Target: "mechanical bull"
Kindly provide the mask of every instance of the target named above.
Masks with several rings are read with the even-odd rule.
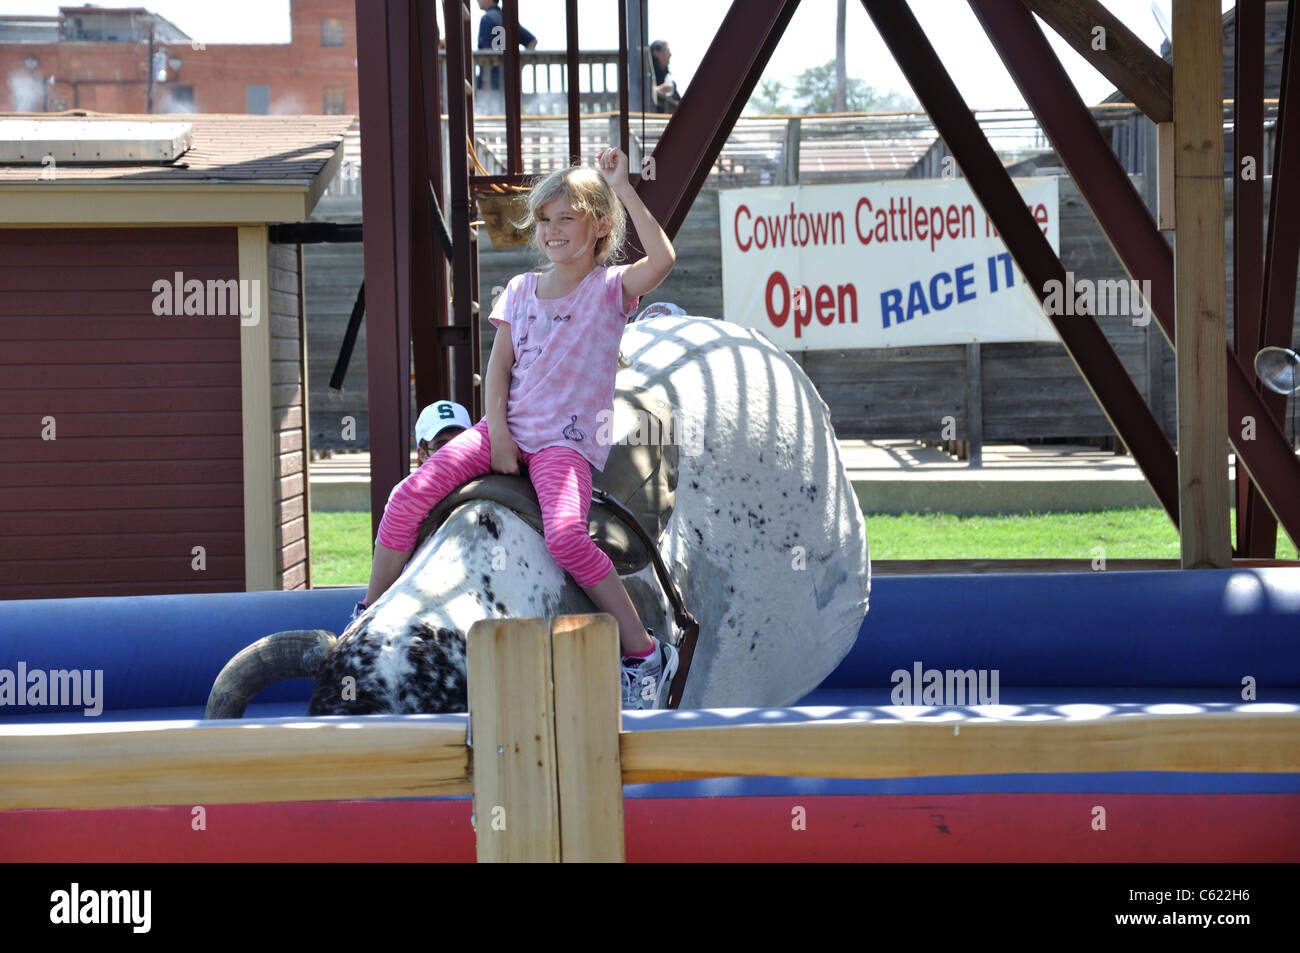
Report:
[[[658,535],[659,551],[701,631],[681,707],[783,706],[791,704],[822,681],[848,652],[862,624],[870,588],[869,555],[860,508],[841,462],[828,409],[801,368],[760,333],[722,321],[691,317],[660,317],[627,326],[617,389],[651,397],[671,410],[671,433],[646,434],[647,420],[614,416],[605,438],[624,445],[658,439],[676,444],[675,498]],[[473,499],[456,507],[415,550],[398,581],[338,638],[326,632],[277,633],[244,650],[222,671],[210,699],[207,717],[238,717],[257,692],[276,680],[309,677],[316,681],[309,714],[438,713],[466,710],[466,633],[478,619],[592,613],[595,609],[583,590],[551,558],[542,535],[512,509],[490,499]],[[622,577],[643,622],[660,633],[672,632],[669,605],[650,566]]]

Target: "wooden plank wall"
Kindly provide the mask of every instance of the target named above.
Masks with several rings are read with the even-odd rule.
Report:
[[[360,331],[341,391],[328,387],[354,302],[365,273],[361,243],[351,244],[311,244],[303,246],[303,265],[306,279],[308,344],[307,351],[310,410],[310,447],[314,450],[368,451],[368,405],[365,322]],[[346,196],[324,195],[309,220],[346,224],[361,223],[361,198],[358,194]],[[344,427],[348,416],[354,420],[355,432]]]
[[[300,245],[271,245],[269,250],[272,387],[272,421],[276,446],[276,488],[274,499],[277,529],[277,581],[279,589],[304,589],[309,587],[307,518],[306,429],[302,363],[302,300],[300,294]]]
[[[966,358],[963,344],[942,347],[794,352],[830,407],[838,434],[846,439],[909,438],[937,440],[943,416],[955,416],[959,434],[966,429]],[[1062,345],[1053,343],[984,344],[981,349],[984,439],[1005,442],[1034,438],[1115,437]],[[366,448],[364,329],[359,339],[342,393],[329,391],[328,381],[361,275],[360,246],[307,246],[312,438],[313,448],[362,449]],[[717,189],[702,191],[676,240],[678,264],[664,284],[643,301],[671,300],[693,314],[722,315],[721,263]],[[1134,327],[1128,317],[1102,318],[1102,328],[1172,439],[1175,420],[1173,352],[1152,321],[1146,328]],[[1094,280],[1124,279],[1124,271],[1071,180],[1060,178],[1061,256],[1067,270]],[[514,274],[541,267],[542,257],[530,248],[492,250],[485,230],[480,260],[485,316],[495,287],[503,287]],[[313,214],[323,220],[359,221],[359,198],[338,198],[331,203],[354,203],[355,215],[344,205]],[[348,413],[358,420],[356,441],[341,440],[339,420]],[[482,360],[485,367],[496,330],[485,320],[482,326]],[[1141,175],[1133,177],[1139,193],[1146,187]],[[1159,374],[1148,374],[1148,367],[1160,367]]]
[[[1276,99],[1279,95],[1287,14],[1288,0],[1266,0],[1265,4],[1264,97]],[[1222,32],[1223,79],[1223,100],[1230,100],[1234,97],[1235,79],[1234,65],[1236,34],[1236,19],[1234,10],[1228,10],[1225,15]]]
[[[245,585],[242,472],[240,336],[239,315],[157,315],[155,281],[237,280],[238,250],[234,228],[0,229],[0,527],[0,599],[110,596],[243,590]]]

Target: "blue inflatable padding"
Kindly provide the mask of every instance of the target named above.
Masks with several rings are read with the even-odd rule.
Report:
[[[1081,703],[1229,702],[1240,698],[1243,677],[1255,677],[1259,701],[1292,700],[1291,689],[1300,689],[1300,568],[1120,573],[890,576],[874,579],[870,607],[856,644],[834,672],[800,704],[889,705],[895,670],[997,669],[1002,704]],[[200,713],[218,671],[241,649],[271,632],[300,628],[342,631],[362,587],[285,592],[235,593],[0,602],[0,668],[102,670],[104,713],[167,709]],[[274,686],[258,697],[250,716],[262,705],[295,702],[304,713],[311,683],[299,680]],[[8,705],[0,709],[3,719],[30,713],[39,721],[60,713],[48,707],[25,709]]]
[[[104,709],[109,710],[204,706],[216,675],[237,652],[266,635],[283,630],[323,628],[338,633],[347,625],[354,604],[364,596],[364,587],[337,589],[11,601],[0,602],[0,668],[12,670],[22,661],[28,670],[102,670]],[[273,685],[257,697],[260,703],[303,699],[310,698],[311,682],[302,680]],[[0,717],[30,711],[50,713],[50,708],[31,709],[0,707]]]
[[[1009,686],[1213,687],[1240,691],[1243,676],[1254,676],[1261,686],[1300,687],[1300,568],[1272,567],[1255,569],[1047,574],[893,576],[873,579],[870,606],[854,648],[820,689],[890,689],[895,670],[911,671],[918,660],[925,669],[998,670],[1001,690]]]

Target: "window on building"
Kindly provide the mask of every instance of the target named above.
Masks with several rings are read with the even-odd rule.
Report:
[[[246,90],[246,113],[264,115],[269,113],[269,104],[270,94],[268,85],[247,85]]]
[[[334,18],[323,18],[321,26],[322,46],[335,47],[344,45],[344,27],[342,19]]]
[[[323,92],[323,112],[327,115],[341,115],[345,113],[345,89],[341,87],[324,87]]]
[[[194,112],[193,87],[188,85],[171,85],[170,89],[171,103],[171,112],[190,113]]]

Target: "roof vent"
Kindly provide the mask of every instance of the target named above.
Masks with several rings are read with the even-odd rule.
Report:
[[[137,121],[0,119],[0,164],[40,164],[48,154],[58,164],[171,164],[192,146],[192,127],[190,123]]]

